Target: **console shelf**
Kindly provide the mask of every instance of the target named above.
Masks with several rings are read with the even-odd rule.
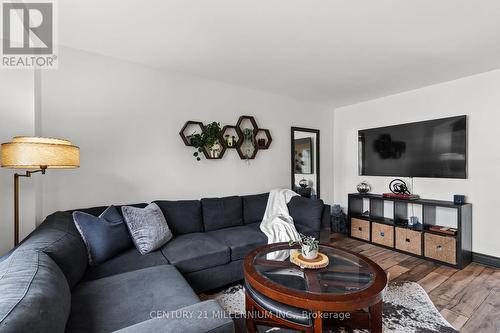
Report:
[[[349,236],[361,240],[414,256],[448,265],[457,268],[463,268],[471,262],[472,235],[472,205],[468,203],[457,205],[450,201],[422,199],[414,200],[406,200],[394,198],[385,198],[381,195],[352,193],[348,195],[348,208]],[[455,234],[451,235],[428,229],[433,226],[443,226],[455,229]],[[409,218],[418,220],[418,224],[408,225]]]

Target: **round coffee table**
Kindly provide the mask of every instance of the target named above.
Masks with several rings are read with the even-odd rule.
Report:
[[[387,284],[387,276],[381,267],[364,256],[329,245],[320,245],[319,251],[329,257],[329,265],[321,269],[305,269],[297,266],[288,259],[284,261],[269,260],[267,254],[277,251],[299,249],[298,245],[290,247],[287,243],[277,243],[259,247],[245,257],[244,268],[246,291],[247,330],[252,333],[256,330],[255,325],[277,326],[312,332],[322,332],[324,326],[346,326],[358,329],[364,328],[376,332],[382,332],[382,321],[383,297]]]

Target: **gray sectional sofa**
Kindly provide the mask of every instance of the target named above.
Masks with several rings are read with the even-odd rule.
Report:
[[[89,266],[85,246],[73,222],[72,211],[57,212],[49,216],[23,243],[0,260],[0,332],[214,332],[234,332],[234,323],[214,300],[201,302],[197,294],[227,285],[243,279],[243,258],[253,249],[267,243],[266,237],[258,228],[266,207],[268,194],[176,201],[155,201],[162,210],[175,237],[160,249],[143,256],[134,247],[97,266]],[[289,203],[289,209],[299,232],[319,237],[321,232],[328,236],[330,208],[321,201],[296,197]],[[103,212],[106,206],[79,210],[96,216]],[[137,204],[133,206],[143,207],[147,204]]]

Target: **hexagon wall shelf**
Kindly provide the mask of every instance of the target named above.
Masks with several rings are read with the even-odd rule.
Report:
[[[236,126],[242,134],[242,139],[240,144],[238,145],[237,150],[240,159],[244,159],[246,160],[255,158],[258,151],[257,142],[255,139],[256,134],[258,130],[258,126],[253,116],[240,116],[237,122]],[[242,127],[244,123],[250,123],[253,134],[252,135],[252,151],[247,151],[248,146],[247,145],[247,141],[244,137],[244,133],[245,129],[250,128],[250,127]]]
[[[259,128],[255,137],[256,137],[257,145],[259,150],[265,150],[269,148],[272,141],[272,138],[269,130],[267,129],[261,129]],[[260,139],[266,140],[265,141],[264,145],[259,144]],[[265,138],[264,138],[260,136],[265,136]]]
[[[227,149],[235,149],[241,159],[246,160],[254,159],[259,151],[269,149],[272,141],[272,138],[269,130],[259,128],[253,116],[248,116],[244,115],[239,117],[236,125],[225,125],[222,130],[219,140],[221,144],[221,149],[219,155],[216,157],[210,155],[210,151],[205,146],[202,150],[204,157],[209,160],[222,159]],[[201,133],[205,128],[203,123],[198,121],[187,121],[179,133],[185,145],[192,147],[190,140],[191,136],[196,133]],[[250,128],[253,134],[251,143],[244,141],[244,131],[246,128]],[[235,134],[236,141],[232,146],[228,146],[224,136],[229,135],[234,136],[231,134]],[[264,140],[265,144],[258,145],[259,139]],[[193,128],[198,128],[193,131],[192,133]],[[250,151],[250,145],[253,150]]]
[[[222,137],[224,138],[223,143],[226,149],[236,149],[240,145],[242,141],[243,135],[241,131],[237,126],[229,125],[225,125],[222,130]],[[233,132],[237,135],[233,136],[235,137],[236,141],[234,141],[232,146],[228,146],[226,139],[225,140],[226,135],[231,135]]]
[[[187,121],[179,133],[183,141],[186,146],[192,146],[191,142],[190,141],[190,136],[197,133],[196,130],[194,133],[188,134],[186,132],[189,128],[194,127],[198,127],[198,133],[199,135],[203,131],[204,127],[203,123],[198,121]]]
[[[207,147],[204,147],[203,149],[203,153],[206,159],[209,160],[222,159],[226,150],[222,136],[220,136],[219,139],[221,150],[218,156],[215,157],[210,155],[210,152]]]

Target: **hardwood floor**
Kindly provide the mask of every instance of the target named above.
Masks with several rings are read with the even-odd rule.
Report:
[[[390,281],[407,280],[419,283],[427,292],[437,308],[446,319],[458,330],[465,333],[500,333],[500,269],[473,263],[462,270],[455,269],[363,242],[338,234],[332,234],[331,242],[336,246],[365,255],[380,265],[385,271],[390,273]]]

